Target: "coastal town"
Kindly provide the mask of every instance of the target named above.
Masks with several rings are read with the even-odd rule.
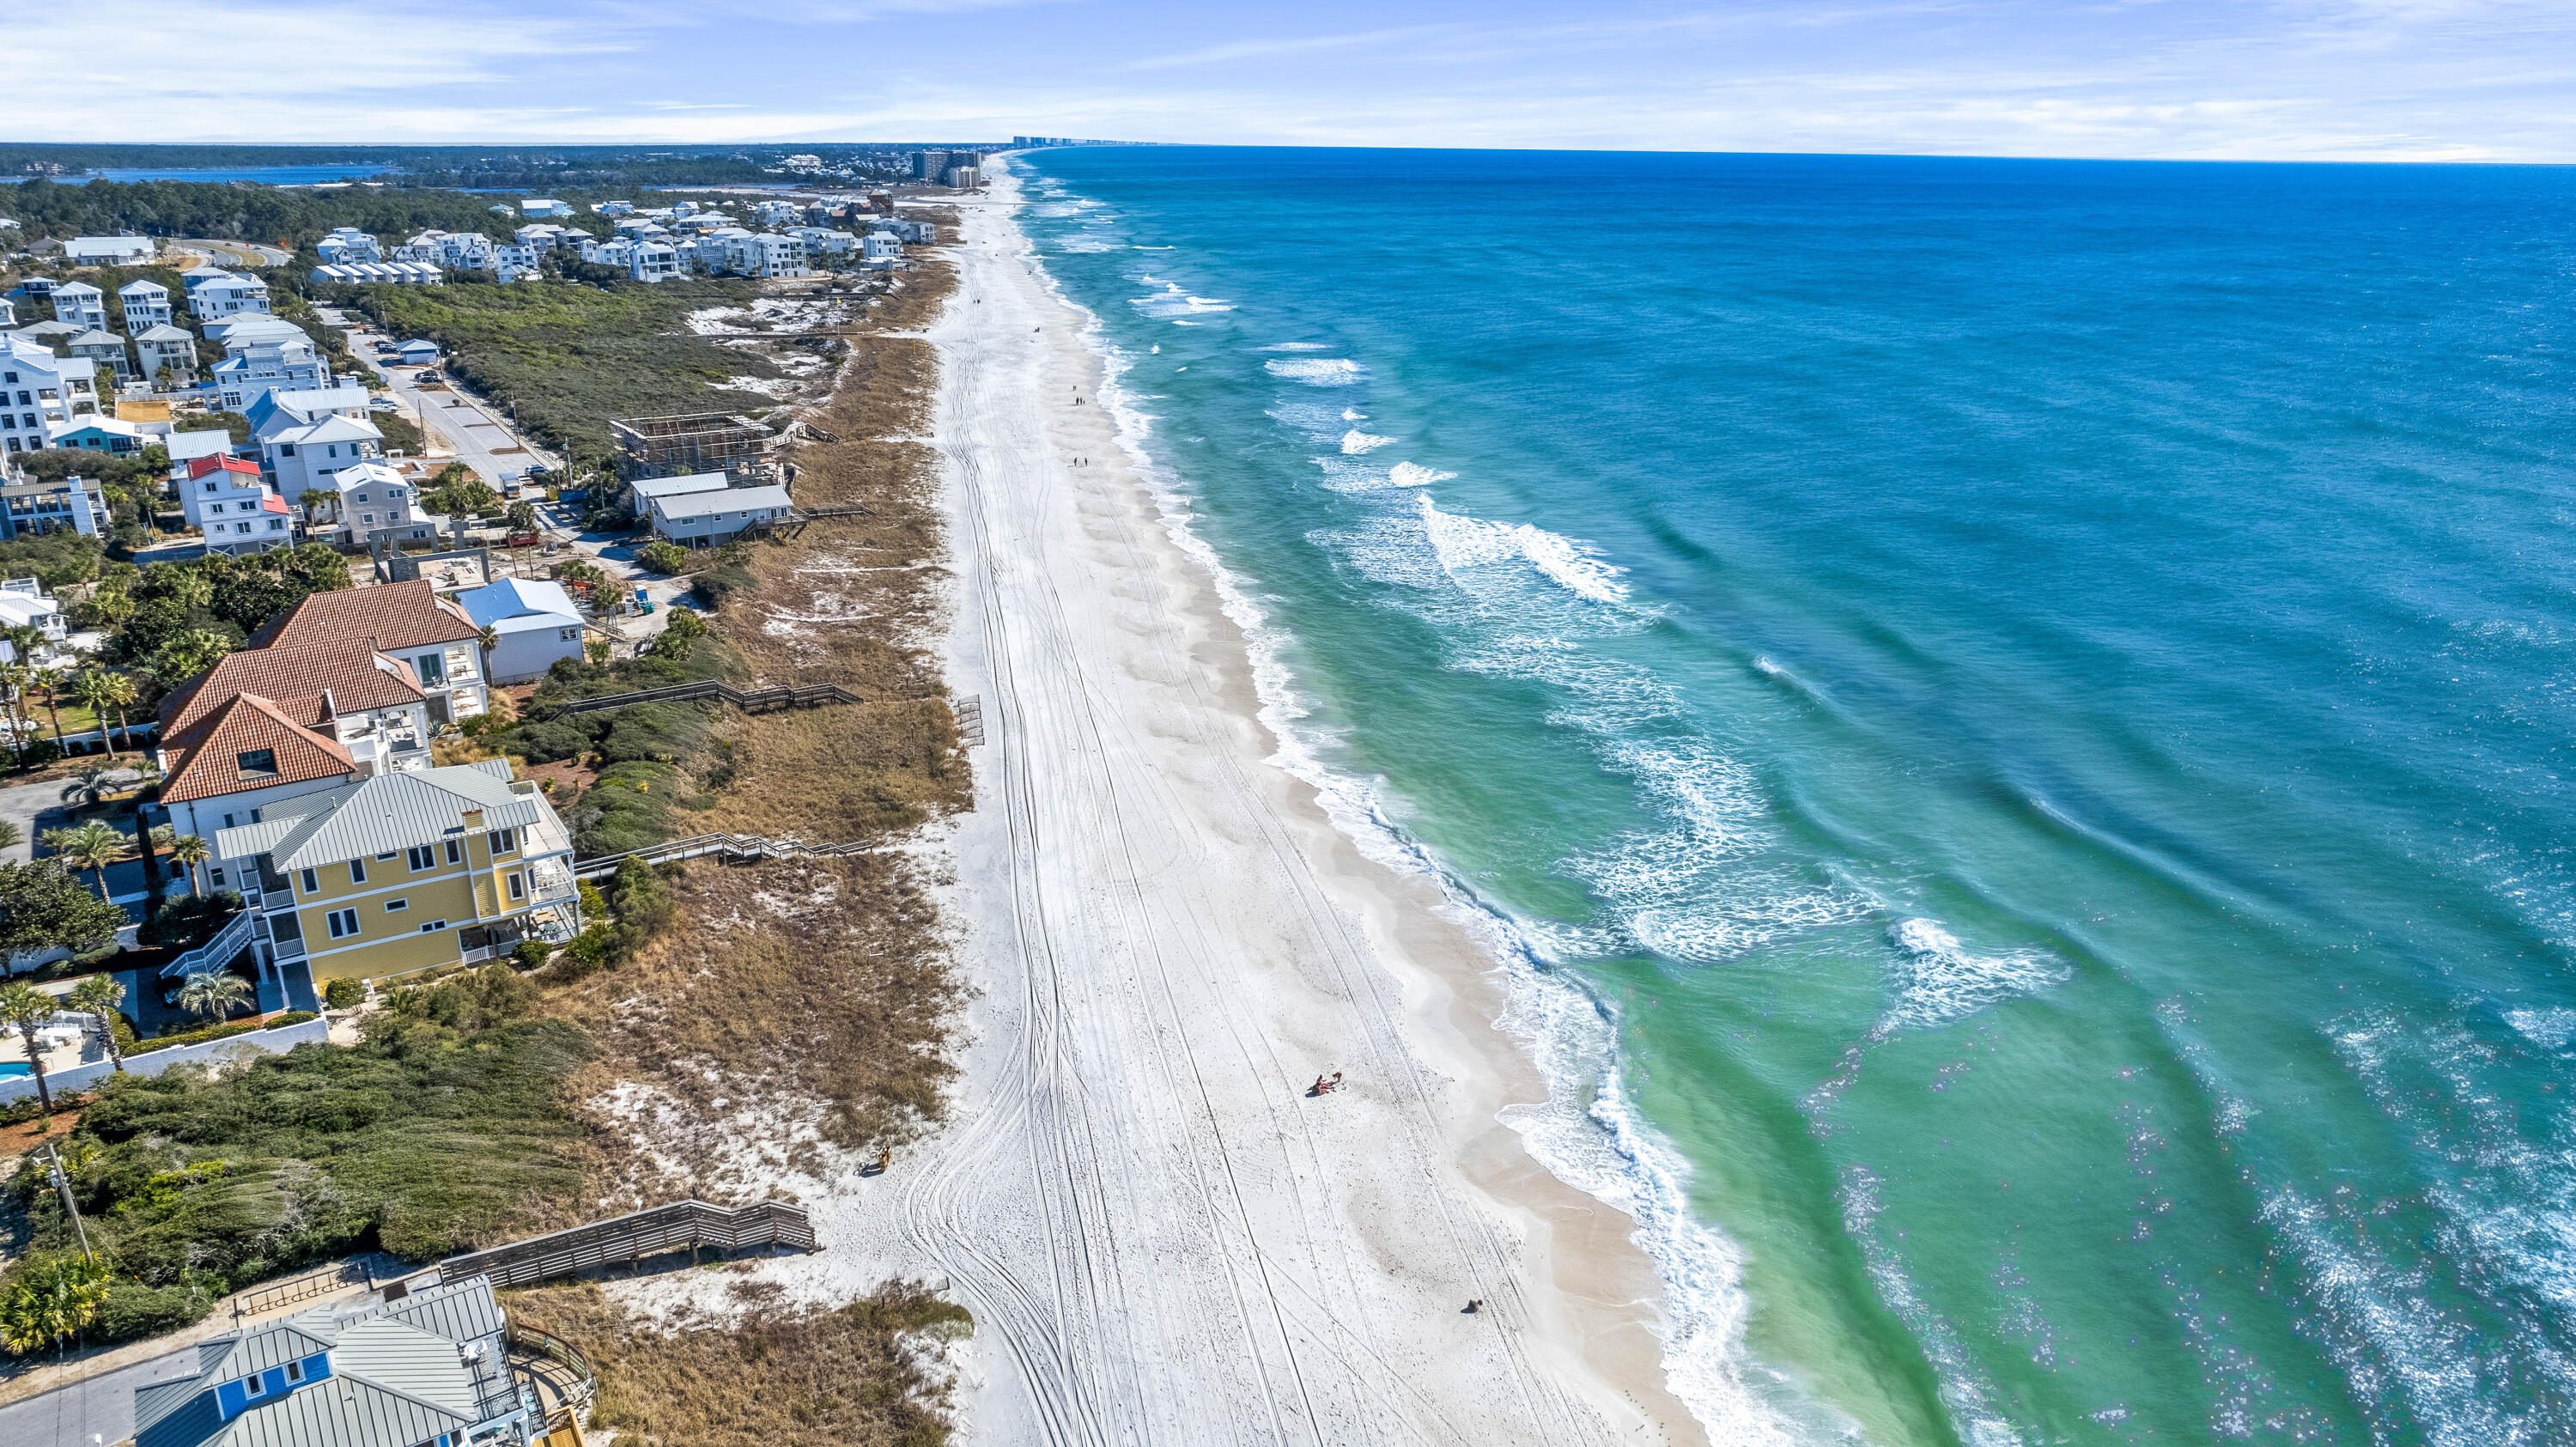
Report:
[[[0,1109],[41,1144],[6,1146],[24,1184],[13,1210],[54,1211],[75,1251],[0,1257],[0,1337],[35,1375],[0,1378],[0,1437],[12,1442],[280,1443],[279,1447],[611,1441],[591,1410],[598,1377],[573,1346],[507,1316],[494,1288],[669,1251],[813,1245],[797,1211],[752,1229],[694,1216],[686,1198],[526,1245],[506,1271],[404,1253],[379,1225],[345,1243],[375,1250],[339,1263],[294,1252],[184,1280],[94,1254],[124,1210],[81,1179],[104,1142],[68,1134],[84,1114],[154,1081],[182,1091],[251,1059],[367,1050],[426,1009],[612,967],[645,944],[683,864],[804,855],[801,844],[687,831],[666,816],[692,785],[712,800],[724,719],[857,702],[846,687],[759,688],[720,639],[753,577],[748,550],[879,511],[799,484],[830,430],[836,378],[887,316],[931,295],[947,202],[980,186],[981,153],[930,149],[883,185],[477,203],[481,223],[390,234],[344,223],[302,238],[203,240],[133,232],[48,236],[0,224],[0,866]],[[401,300],[442,294],[487,307],[571,295],[689,297],[665,346],[696,346],[741,372],[700,411],[583,416],[575,436],[520,419],[524,398],[477,380],[473,347],[399,327]]]

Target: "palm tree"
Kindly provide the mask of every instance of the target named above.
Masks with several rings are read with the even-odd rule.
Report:
[[[172,861],[184,870],[192,893],[201,892],[196,867],[208,858],[210,851],[207,841],[197,834],[180,835],[172,841],[169,852]]]
[[[463,548],[467,516],[493,506],[500,498],[489,485],[476,478],[460,463],[450,463],[432,479],[433,486],[419,497],[419,504],[426,511],[446,514],[450,519],[456,547]]]
[[[65,784],[60,793],[61,800],[78,810],[105,804],[113,790],[113,779],[123,772],[113,765],[91,761],[78,766],[73,779]]]
[[[60,856],[69,868],[93,871],[97,889],[102,900],[111,902],[104,876],[105,869],[123,855],[130,843],[126,836],[104,821],[95,819],[72,828],[54,831],[44,837],[44,842]]]
[[[108,674],[105,697],[116,715],[119,743],[130,742],[130,730],[125,709],[137,701],[139,690],[133,678],[124,674]]]
[[[221,1018],[229,1016],[233,1007],[256,993],[250,982],[225,968],[191,975],[179,994],[180,1007],[202,1018]]]
[[[53,996],[24,981],[14,981],[0,987],[0,1021],[18,1034],[25,1046],[44,1112],[51,1114],[50,1093],[41,1051],[37,1042],[36,1031],[62,1009],[61,1003]]]
[[[299,504],[305,509],[308,526],[319,520],[316,511],[328,507],[335,521],[339,515],[340,492],[336,490],[309,488],[302,491],[299,497]]]
[[[107,720],[111,710],[121,710],[121,701],[117,698],[119,684],[123,684],[127,693],[126,701],[130,701],[132,684],[119,675],[96,669],[82,671],[74,680],[71,691],[74,698],[91,710],[99,725],[103,740],[108,744],[112,757],[119,756],[117,741],[108,730]]]
[[[193,629],[178,633],[168,639],[152,656],[147,666],[166,683],[174,686],[209,670],[232,650],[232,642],[224,635],[213,630]]]
[[[69,1005],[91,1015],[98,1025],[102,1044],[117,1072],[123,1072],[121,1047],[116,1039],[116,1027],[127,988],[112,975],[102,973],[90,976],[69,992],[65,999]]]
[[[23,829],[13,821],[0,820],[0,851],[25,843],[25,835]]]
[[[538,517],[536,506],[532,501],[523,500],[511,503],[506,512],[506,521],[513,532],[532,532],[536,529]]]
[[[47,667],[34,670],[33,684],[44,693],[44,702],[53,728],[54,740],[59,745],[64,737],[57,706],[65,678],[63,669]]]
[[[5,685],[9,728],[12,745],[22,766],[25,759],[25,738],[20,723],[25,717],[24,700],[33,680],[33,670],[24,664],[11,664],[0,668],[0,685]]]

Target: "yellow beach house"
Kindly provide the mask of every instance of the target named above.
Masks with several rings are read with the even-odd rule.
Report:
[[[266,945],[271,968],[302,965],[316,985],[334,978],[383,978],[495,958],[529,938],[560,945],[581,928],[569,830],[533,783],[514,779],[509,759],[495,760],[392,773],[266,804],[255,821],[216,831],[213,851],[242,889],[255,941]]]

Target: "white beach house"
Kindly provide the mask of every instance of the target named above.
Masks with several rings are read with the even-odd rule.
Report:
[[[109,322],[103,291],[85,282],[69,281],[57,284],[51,291],[56,320],[85,329],[104,329]]]
[[[768,485],[688,493],[651,499],[648,512],[652,530],[661,537],[692,546],[724,543],[755,527],[787,520],[793,513],[792,501],[783,487]]]
[[[557,660],[583,658],[584,634],[579,608],[566,589],[558,582],[510,578],[456,594],[455,600],[479,627],[489,627],[498,638],[488,653],[489,681],[506,685],[542,678]]]
[[[120,288],[118,292],[128,334],[136,337],[155,326],[170,324],[174,320],[170,293],[167,287],[148,279],[137,279]]]

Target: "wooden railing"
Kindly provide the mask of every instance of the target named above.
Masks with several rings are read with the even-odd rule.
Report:
[[[596,1394],[598,1376],[585,1357],[564,1338],[518,1321],[510,1321],[504,1330],[507,1348],[523,1356],[542,1356],[562,1367],[571,1379],[569,1383],[560,1382],[550,1373],[528,1372],[539,1395],[539,1410],[551,1420],[558,1411],[586,1412]],[[546,1401],[549,1387],[558,1400]]]
[[[762,1202],[734,1209],[688,1200],[444,1260],[437,1265],[443,1281],[475,1274],[488,1275],[496,1288],[524,1285],[619,1261],[629,1261],[681,1249],[785,1245],[809,1251],[817,1246],[807,1213],[789,1202]]]
[[[746,690],[718,682],[710,681],[576,699],[553,705],[535,704],[546,718],[654,702],[719,699],[749,712],[785,707],[813,707],[831,704],[855,704],[863,701],[857,693],[837,685],[776,686]]]
[[[232,1315],[237,1319],[262,1315],[301,1302],[331,1295],[355,1285],[372,1286],[375,1279],[368,1259],[353,1257],[304,1273],[274,1281],[243,1291],[232,1300]]]
[[[750,835],[710,833],[576,861],[572,867],[578,878],[597,879],[613,875],[621,863],[630,858],[653,864],[712,856],[743,862],[777,859],[841,857],[865,851],[869,846],[861,841],[815,844],[793,838],[773,839]]]

